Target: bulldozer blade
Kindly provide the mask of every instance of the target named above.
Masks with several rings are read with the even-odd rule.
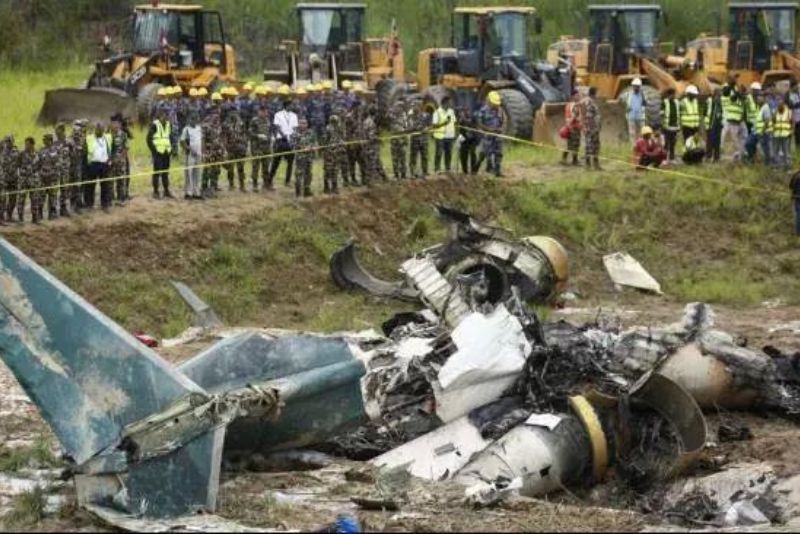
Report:
[[[607,100],[598,99],[598,103],[602,120],[601,137],[601,143],[607,146],[612,145],[616,145],[628,142],[628,128],[623,104],[618,100]]]
[[[534,141],[538,143],[557,146],[558,144],[563,143],[558,134],[559,130],[564,124],[564,115],[566,103],[553,103],[545,102],[534,115]]]
[[[136,100],[120,90],[108,88],[76,89],[63,88],[45,92],[45,101],[38,118],[38,124],[46,125],[64,121],[72,121],[78,119],[84,119],[107,122],[111,116],[120,112],[124,117],[132,119],[137,117]]]

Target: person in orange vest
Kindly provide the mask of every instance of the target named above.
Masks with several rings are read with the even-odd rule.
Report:
[[[571,101],[566,104],[565,111],[565,123],[562,129],[562,137],[564,137],[567,143],[566,149],[562,154],[561,165],[568,165],[568,159],[571,154],[572,158],[572,165],[579,165],[578,158],[580,147],[582,127],[580,109],[580,95],[577,91],[573,91]]]

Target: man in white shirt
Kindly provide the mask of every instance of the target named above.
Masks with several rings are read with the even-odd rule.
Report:
[[[283,102],[283,109],[275,114],[273,122],[276,131],[275,136],[275,144],[274,153],[278,154],[293,150],[293,138],[299,123],[297,115],[290,108],[291,103],[288,99]],[[294,154],[277,155],[273,160],[269,175],[268,189],[273,189],[274,178],[277,173],[281,160],[285,159],[287,163],[285,181],[285,185],[289,186],[291,182],[292,172],[294,161]]]
[[[449,96],[445,96],[442,100],[441,104],[436,110],[433,115],[432,122],[432,128],[435,141],[435,158],[434,165],[436,173],[439,173],[441,168],[441,161],[443,154],[445,161],[445,172],[451,172],[452,150],[456,135],[456,115],[451,104],[451,100]]]
[[[184,174],[184,198],[188,200],[202,200],[201,187],[202,169],[196,166],[202,165],[203,159],[203,143],[202,128],[198,123],[198,117],[196,111],[189,115],[188,123],[181,132],[180,143],[186,155],[185,163],[187,167]]]
[[[94,209],[96,184],[108,176],[109,162],[112,149],[112,136],[105,129],[101,123],[97,123],[94,132],[86,135],[87,181],[83,186],[83,206],[88,209]],[[103,209],[107,211],[109,207],[107,203],[112,185],[104,180],[101,184],[101,200],[103,204]]]

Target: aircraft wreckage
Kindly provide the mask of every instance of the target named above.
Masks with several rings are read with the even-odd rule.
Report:
[[[613,465],[616,474],[638,488],[678,476],[705,447],[707,428],[700,407],[758,405],[789,415],[800,413],[800,386],[780,371],[787,364],[780,353],[769,356],[738,345],[732,336],[714,329],[713,311],[704,304],[690,304],[682,321],[662,328],[637,328],[620,332],[595,327],[542,322],[524,305],[519,286],[512,283],[496,303],[489,292],[447,277],[449,262],[436,264],[442,252],[418,256],[404,263],[409,296],[413,290],[429,306],[419,313],[402,313],[384,322],[383,330],[329,335],[248,330],[222,340],[179,366],[172,366],[8,243],[0,239],[0,354],[56,435],[70,461],[79,503],[92,510],[113,510],[137,517],[165,518],[215,510],[222,457],[314,447],[432,480],[452,480],[464,486],[467,500],[488,504],[513,491],[530,497],[565,487],[602,481]],[[535,294],[541,294],[537,279],[560,284],[567,263],[554,270],[545,253],[516,244],[505,233],[501,241],[515,250],[501,268],[538,261],[538,267],[527,270]],[[468,217],[456,221],[463,238],[465,227],[475,231],[461,259],[500,237]],[[178,288],[194,309],[208,317],[211,311],[185,285]]]

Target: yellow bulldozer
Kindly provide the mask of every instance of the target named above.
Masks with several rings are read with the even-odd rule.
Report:
[[[644,84],[643,90],[647,104],[647,122],[656,125],[660,120],[661,94],[668,89],[674,89],[680,96],[690,84],[698,87],[701,95],[709,95],[714,88],[709,80],[693,61],[686,57],[663,52],[670,45],[658,42],[659,30],[663,14],[660,6],[653,4],[606,5],[590,5],[588,10],[590,34],[588,38],[563,37],[548,48],[548,61],[552,63],[568,61],[575,67],[577,87],[596,87],[601,101],[612,101],[603,115],[605,139],[612,142],[627,139],[624,112],[619,111],[619,103],[626,103],[633,79],[640,78]],[[537,140],[555,142],[553,122],[558,124],[558,115],[563,112],[563,107],[549,106],[546,113],[548,120],[545,127],[537,124]]]
[[[748,86],[755,81],[763,85],[800,80],[800,60],[797,56],[796,22],[799,7],[797,2],[734,2],[729,4],[728,34],[719,36],[702,35],[687,44],[687,58],[700,65],[708,77],[718,84],[723,84],[736,76],[740,85]]]
[[[83,88],[50,90],[46,93],[45,102],[39,116],[39,122],[47,124],[81,118],[107,120],[113,113],[121,113],[124,117],[145,120],[149,117],[159,89],[167,85],[181,85],[184,89],[204,87],[212,91],[220,85],[236,82],[236,57],[233,47],[226,42],[221,13],[195,5],[154,3],[134,7],[132,34],[129,51],[102,59],[96,62],[94,71]]]
[[[432,48],[420,51],[418,59],[417,86],[423,97],[438,103],[447,94],[457,106],[474,106],[490,91],[497,91],[501,94],[506,134],[530,140],[533,132],[534,116],[547,102],[565,102],[570,96],[573,76],[569,64],[554,65],[532,59],[530,35],[541,33],[541,21],[533,7],[461,7],[454,10],[452,18],[452,40],[450,48]]]
[[[404,86],[406,80],[403,49],[394,23],[390,36],[381,38],[363,38],[363,30],[365,22],[366,3],[299,3],[296,7],[299,33],[296,39],[285,40],[265,58],[264,80],[269,83],[290,85],[296,87],[328,80],[338,88],[346,80],[363,84],[368,90],[377,91],[379,101]]]

